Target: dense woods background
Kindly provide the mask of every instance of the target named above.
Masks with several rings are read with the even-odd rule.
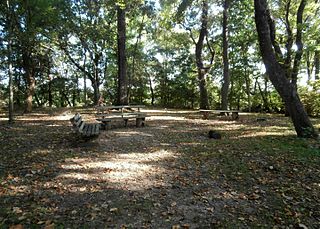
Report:
[[[50,0],[10,0],[0,2],[0,75],[0,101],[3,107],[9,106],[11,97],[15,108],[31,111],[33,107],[56,107],[93,105],[103,98],[105,103],[115,104],[120,103],[141,104],[180,108],[227,108],[251,111],[286,112],[282,100],[270,82],[261,58],[254,15],[254,1],[212,0],[141,1],[137,0],[128,1]],[[319,1],[284,0],[286,1],[269,1],[272,40],[279,63],[287,70],[286,75],[297,88],[301,99],[309,115],[320,116],[320,99],[319,62],[320,54]]]

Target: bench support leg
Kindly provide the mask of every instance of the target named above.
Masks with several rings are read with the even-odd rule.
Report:
[[[145,118],[136,118],[136,127],[139,127],[144,126],[145,122]]]
[[[124,123],[125,127],[127,127],[128,121],[128,119],[124,119]]]

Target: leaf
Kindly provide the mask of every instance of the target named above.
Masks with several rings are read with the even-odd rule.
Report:
[[[305,225],[301,223],[299,223],[298,226],[299,229],[307,229],[309,228]]]
[[[24,229],[23,225],[19,224],[17,225],[13,225],[8,228],[10,229]]]
[[[118,208],[112,208],[108,211],[113,212],[117,212],[118,210]]]

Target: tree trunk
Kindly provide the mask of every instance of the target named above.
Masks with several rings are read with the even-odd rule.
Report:
[[[33,70],[30,65],[28,65],[24,67],[25,72],[25,76],[27,84],[26,99],[26,103],[25,112],[28,113],[32,112],[33,104],[33,97],[35,93],[35,79],[33,74]]]
[[[306,56],[307,73],[308,79],[308,83],[311,79],[312,71],[311,60],[310,62],[311,58],[310,55],[310,51],[307,51],[305,56]]]
[[[152,85],[152,80],[149,74],[148,73],[149,78],[148,76],[149,80],[149,86],[151,94],[151,100],[152,98],[151,102],[151,105],[154,106],[155,96],[154,95],[154,91]]]
[[[117,103],[123,105],[128,104],[128,97],[127,92],[128,83],[126,71],[126,28],[125,13],[125,9],[123,9],[119,6],[117,10],[117,19],[118,41],[118,94]]]
[[[316,51],[315,52],[314,62],[315,70],[315,80],[319,80],[320,78],[320,51],[318,50]]]
[[[306,4],[306,0],[301,0],[298,10],[297,15],[297,26],[296,43],[297,49],[294,61],[293,70],[292,68],[291,82],[296,89],[297,87],[297,79],[298,73],[300,68],[301,60],[303,53],[302,31],[303,29],[303,14]]]
[[[98,63],[99,65],[99,60],[101,56],[100,54],[95,54],[94,63],[94,73],[92,81],[92,85],[94,90],[94,104],[97,105],[100,98],[100,92],[99,88],[100,84],[99,73],[99,68]]]
[[[202,51],[203,47],[204,39],[207,34],[208,13],[208,2],[207,0],[203,0],[202,11],[201,24],[201,28],[199,38],[197,43],[196,44],[196,60],[198,75],[199,84],[200,96],[200,108],[203,109],[209,109],[208,96],[206,85],[205,75],[206,73],[202,59]]]
[[[284,102],[292,120],[298,137],[316,137],[317,134],[301,102],[296,89],[290,82],[286,77],[286,73],[277,60],[276,55],[273,49],[271,38],[270,28],[268,22],[268,15],[267,15],[269,11],[266,0],[254,0],[255,10],[255,19],[260,47],[261,54],[268,74],[272,83],[280,95]]]
[[[9,0],[7,0],[8,15],[7,19],[8,25],[8,68],[9,86],[9,111],[8,120],[9,124],[12,124],[14,121],[13,111],[14,111],[13,92],[13,84],[12,57],[12,41],[11,37],[12,33],[11,16],[11,9]]]
[[[269,109],[268,100],[267,96],[266,91],[263,91],[259,82],[257,80],[257,84],[262,100],[263,100],[263,104],[262,109],[266,111]]]
[[[53,102],[52,87],[52,80],[53,79],[49,78],[48,87],[48,97],[49,107],[52,107],[53,106]]]
[[[83,66],[84,72],[83,70],[84,75],[83,73],[84,88],[84,104],[87,105],[87,86],[86,79],[87,81],[86,68],[86,50],[84,50],[84,59]]]
[[[250,81],[250,77],[247,72],[245,67],[245,79],[246,87],[246,91],[248,102],[248,111],[251,112],[252,105],[251,98],[251,94]]]
[[[228,109],[228,97],[230,81],[229,68],[228,48],[228,16],[229,4],[229,0],[225,0],[224,2],[223,19],[223,35],[222,33],[223,39],[223,82],[221,92],[221,109],[226,110]]]

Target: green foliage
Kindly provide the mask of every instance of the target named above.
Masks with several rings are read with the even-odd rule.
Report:
[[[94,100],[94,93],[92,85],[97,84],[103,98],[110,103],[115,102],[118,88],[117,81],[117,33],[116,12],[117,6],[126,9],[127,36],[126,49],[129,84],[130,103],[138,103],[151,104],[169,107],[198,108],[199,93],[194,51],[195,47],[191,35],[196,41],[200,25],[199,11],[202,1],[186,0],[173,1],[163,0],[158,1],[148,0],[117,1],[57,0],[38,0],[30,1],[14,0],[10,2],[15,10],[11,12],[16,22],[13,37],[13,58],[14,98],[15,106],[22,106],[27,89],[22,56],[23,51],[28,51],[33,65],[36,84],[36,99],[33,103],[38,106],[62,106],[92,104]],[[229,54],[231,85],[229,100],[230,107],[248,111],[283,111],[283,104],[279,96],[269,82],[265,83],[265,79],[259,67],[261,60],[256,41],[255,25],[253,15],[253,1],[231,1],[229,13]],[[208,37],[203,50],[203,59],[207,67],[210,57],[207,42],[215,52],[214,62],[206,77],[210,106],[219,109],[221,84],[223,74],[221,25],[222,15],[222,1],[209,1]],[[320,4],[308,1],[305,12],[305,19],[303,39],[308,55],[303,55],[302,68],[310,68],[310,77],[314,75],[314,53],[319,47],[319,20],[314,15]],[[0,59],[1,101],[7,101],[7,56],[6,43],[8,26],[6,1],[0,1]],[[300,88],[301,97],[310,115],[319,115],[318,83],[313,83],[312,89]],[[270,0],[278,31],[283,31],[276,36],[282,48],[286,43],[284,23],[280,23],[284,18],[285,2]],[[291,25],[295,26],[295,13],[300,1],[292,1],[289,18]],[[85,101],[83,83],[84,78],[91,80],[86,91],[88,100]],[[49,95],[49,87],[51,91],[52,101]],[[71,58],[67,58],[65,49]],[[81,70],[76,64],[82,67],[86,70]]]
[[[308,114],[314,116],[320,116],[320,80],[316,80],[318,81],[311,82],[309,86],[310,87],[300,87],[299,90],[299,94],[303,103]]]

